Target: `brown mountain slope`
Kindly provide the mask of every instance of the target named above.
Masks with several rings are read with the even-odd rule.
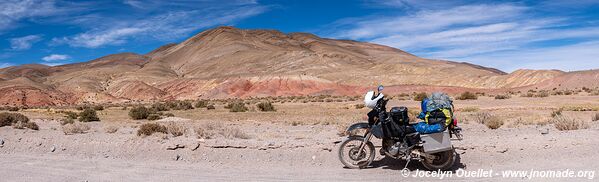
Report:
[[[328,39],[305,33],[293,33],[287,34],[274,30],[243,30],[230,27],[219,27],[214,29],[204,31],[180,43],[165,45],[145,55],[125,53],[111,55],[87,62],[51,67],[40,65],[25,65],[0,69],[0,85],[7,93],[31,95],[26,98],[39,98],[35,102],[31,99],[24,100],[4,99],[2,104],[29,105],[54,105],[83,103],[156,100],[229,97],[266,96],[321,94],[356,95],[377,84],[393,86],[391,90],[406,92],[405,87],[414,91],[421,90],[440,89],[452,92],[467,89],[475,90],[504,89],[540,84],[562,77],[566,80],[565,75],[580,73],[565,73],[553,70],[521,70],[508,74],[496,69],[465,63],[420,58],[395,48],[357,41]],[[36,88],[41,93],[55,94],[52,98],[28,91]]]

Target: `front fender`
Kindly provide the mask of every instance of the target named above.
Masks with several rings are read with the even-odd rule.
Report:
[[[369,124],[366,122],[359,122],[361,123],[357,123],[353,124],[347,128],[346,133],[352,133],[351,131],[358,129],[366,129],[370,128]]]

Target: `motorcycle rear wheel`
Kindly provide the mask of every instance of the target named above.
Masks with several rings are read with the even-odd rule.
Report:
[[[430,154],[433,155],[437,158],[433,160],[426,159],[422,161],[423,166],[427,169],[433,171],[441,170],[444,171],[448,170],[452,168],[455,162],[456,158],[456,154],[454,149],[446,151]]]
[[[368,166],[374,160],[375,154],[375,148],[373,144],[369,141],[367,142],[362,150],[362,152],[359,156],[358,153],[359,149],[364,140],[364,137],[358,136],[350,136],[345,140],[341,143],[338,151],[339,159],[343,165],[348,168],[355,169],[364,168]]]

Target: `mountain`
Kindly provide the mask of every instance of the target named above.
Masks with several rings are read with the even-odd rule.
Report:
[[[568,73],[556,70],[519,70],[509,74],[496,69],[465,63],[421,58],[395,48],[363,42],[322,38],[306,33],[293,33],[287,34],[274,30],[243,30],[232,27],[218,27],[200,33],[180,43],[164,45],[144,55],[132,53],[123,53],[110,55],[87,62],[57,66],[33,65],[22,65],[0,69],[0,105],[66,105],[70,104],[210,98],[261,96],[310,95],[322,94],[345,95],[360,95],[367,89],[379,84],[387,85],[398,92],[407,92],[423,90],[442,90],[452,92],[460,92],[464,90],[502,90],[543,84],[550,85],[559,82],[572,82],[572,86],[580,84],[572,78],[582,74],[576,72]],[[591,71],[590,76],[584,76],[590,78],[598,71]]]

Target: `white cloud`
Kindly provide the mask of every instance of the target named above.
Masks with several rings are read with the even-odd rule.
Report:
[[[14,64],[10,63],[6,63],[0,62],[0,68],[6,68],[7,67],[14,66]]]
[[[94,48],[99,47],[105,45],[116,45],[121,44],[125,42],[127,37],[144,31],[143,29],[137,28],[118,28],[110,30],[93,31],[82,33],[71,37],[55,38],[51,41],[55,44],[59,44],[66,43],[74,47],[81,47]]]
[[[39,17],[43,17],[57,15],[68,12],[68,9],[63,9],[57,8],[54,0],[4,0],[0,2],[0,31],[11,29],[15,27],[15,23],[22,19],[34,18]]]
[[[70,57],[70,56],[62,54],[52,54],[47,56],[46,56],[42,58],[43,61],[48,62],[59,61],[63,61],[71,58]]]
[[[11,44],[11,49],[16,50],[26,50],[31,48],[32,44],[33,44],[42,40],[42,36],[40,35],[28,35],[28,36],[13,38],[9,40]]]
[[[239,20],[262,13],[268,8],[258,5],[254,5],[249,1],[243,1],[242,6],[226,6],[218,8],[210,8],[198,10],[175,10],[139,19],[133,19],[123,20],[100,16],[87,16],[84,20],[78,23],[92,27],[90,30],[75,35],[58,38],[53,38],[51,45],[67,44],[73,47],[78,47],[95,48],[110,45],[117,45],[122,44],[134,39],[143,40],[148,40],[148,36],[155,40],[168,41],[189,36],[189,34],[200,29],[218,25],[234,23]],[[168,5],[181,5],[175,1]],[[126,3],[135,3],[136,1],[129,1]]]
[[[532,69],[558,69],[566,71],[583,70],[594,69],[599,68],[599,44],[598,40],[570,45],[525,49],[516,49],[509,51],[494,52],[494,53],[471,56],[458,59],[459,60],[473,62],[477,64],[487,65],[502,68],[506,71],[512,71],[523,68]]]
[[[495,66],[501,69],[510,71],[519,68],[541,68],[543,63],[541,60],[546,60],[547,65],[558,66],[557,63],[569,63],[569,67],[577,67],[577,69],[585,69],[586,61],[596,61],[595,54],[589,54],[593,51],[583,46],[596,45],[583,43],[599,40],[599,26],[571,26],[578,21],[566,16],[554,17],[544,16],[540,18],[531,14],[532,8],[518,4],[505,3],[499,4],[462,5],[442,8],[424,8],[417,4],[412,7],[410,1],[399,0],[390,2],[403,9],[408,6],[414,11],[407,11],[404,15],[394,16],[374,16],[343,19],[331,24],[333,31],[324,33],[337,38],[347,38],[367,41],[399,48],[422,57],[438,59],[458,60],[471,62],[489,66]],[[565,39],[576,39],[577,46],[573,46],[571,42],[565,45],[533,45],[548,41],[564,40]],[[541,54],[552,55],[557,51],[567,56],[556,56],[551,59],[541,59]],[[574,47],[588,52],[574,51]],[[573,60],[566,57],[575,57],[580,59]],[[507,59],[502,62],[499,57]],[[531,58],[530,62],[523,58]],[[575,52],[581,54],[574,56]],[[517,59],[519,54],[522,58]],[[530,54],[529,51],[537,54]],[[518,60],[513,62],[509,60]]]

